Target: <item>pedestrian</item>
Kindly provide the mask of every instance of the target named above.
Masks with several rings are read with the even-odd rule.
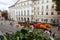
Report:
[[[53,33],[52,37],[53,36],[54,39],[56,37],[56,33]]]
[[[12,22],[10,24],[12,27]]]
[[[60,29],[60,24],[58,24],[58,32]]]
[[[49,30],[50,34],[51,37],[52,32],[53,31]]]
[[[58,32],[60,30],[60,26],[58,26]]]
[[[59,28],[58,26],[58,30],[59,32]]]
[[[49,36],[50,34],[49,30],[45,30],[45,34],[46,32]]]

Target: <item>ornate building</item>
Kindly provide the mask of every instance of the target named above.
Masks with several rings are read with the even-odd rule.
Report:
[[[53,0],[18,0],[15,4],[9,7],[9,12],[10,10],[9,15],[9,17],[14,20],[17,21],[23,22],[28,21],[29,21],[32,22],[30,21],[41,22],[52,23],[57,22],[55,23],[60,23],[60,14],[55,11],[55,6],[57,5],[53,4],[55,3],[51,1]]]

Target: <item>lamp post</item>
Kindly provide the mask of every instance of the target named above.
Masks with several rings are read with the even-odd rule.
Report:
[[[31,15],[31,23],[33,21],[33,17],[35,16]]]

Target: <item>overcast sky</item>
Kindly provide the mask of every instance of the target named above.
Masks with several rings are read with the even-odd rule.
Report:
[[[17,0],[0,0],[0,10],[8,10],[8,7],[14,4]]]

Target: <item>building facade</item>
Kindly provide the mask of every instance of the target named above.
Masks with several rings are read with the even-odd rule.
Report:
[[[52,23],[60,23],[60,13],[57,13],[55,10],[56,5],[55,4],[55,3],[51,1],[53,0],[18,0],[15,4],[9,7],[9,17],[14,20],[16,21],[23,22],[30,21],[30,22],[34,21],[35,22],[39,22]]]
[[[2,14],[1,16],[2,12],[0,9],[0,19],[2,16]]]

